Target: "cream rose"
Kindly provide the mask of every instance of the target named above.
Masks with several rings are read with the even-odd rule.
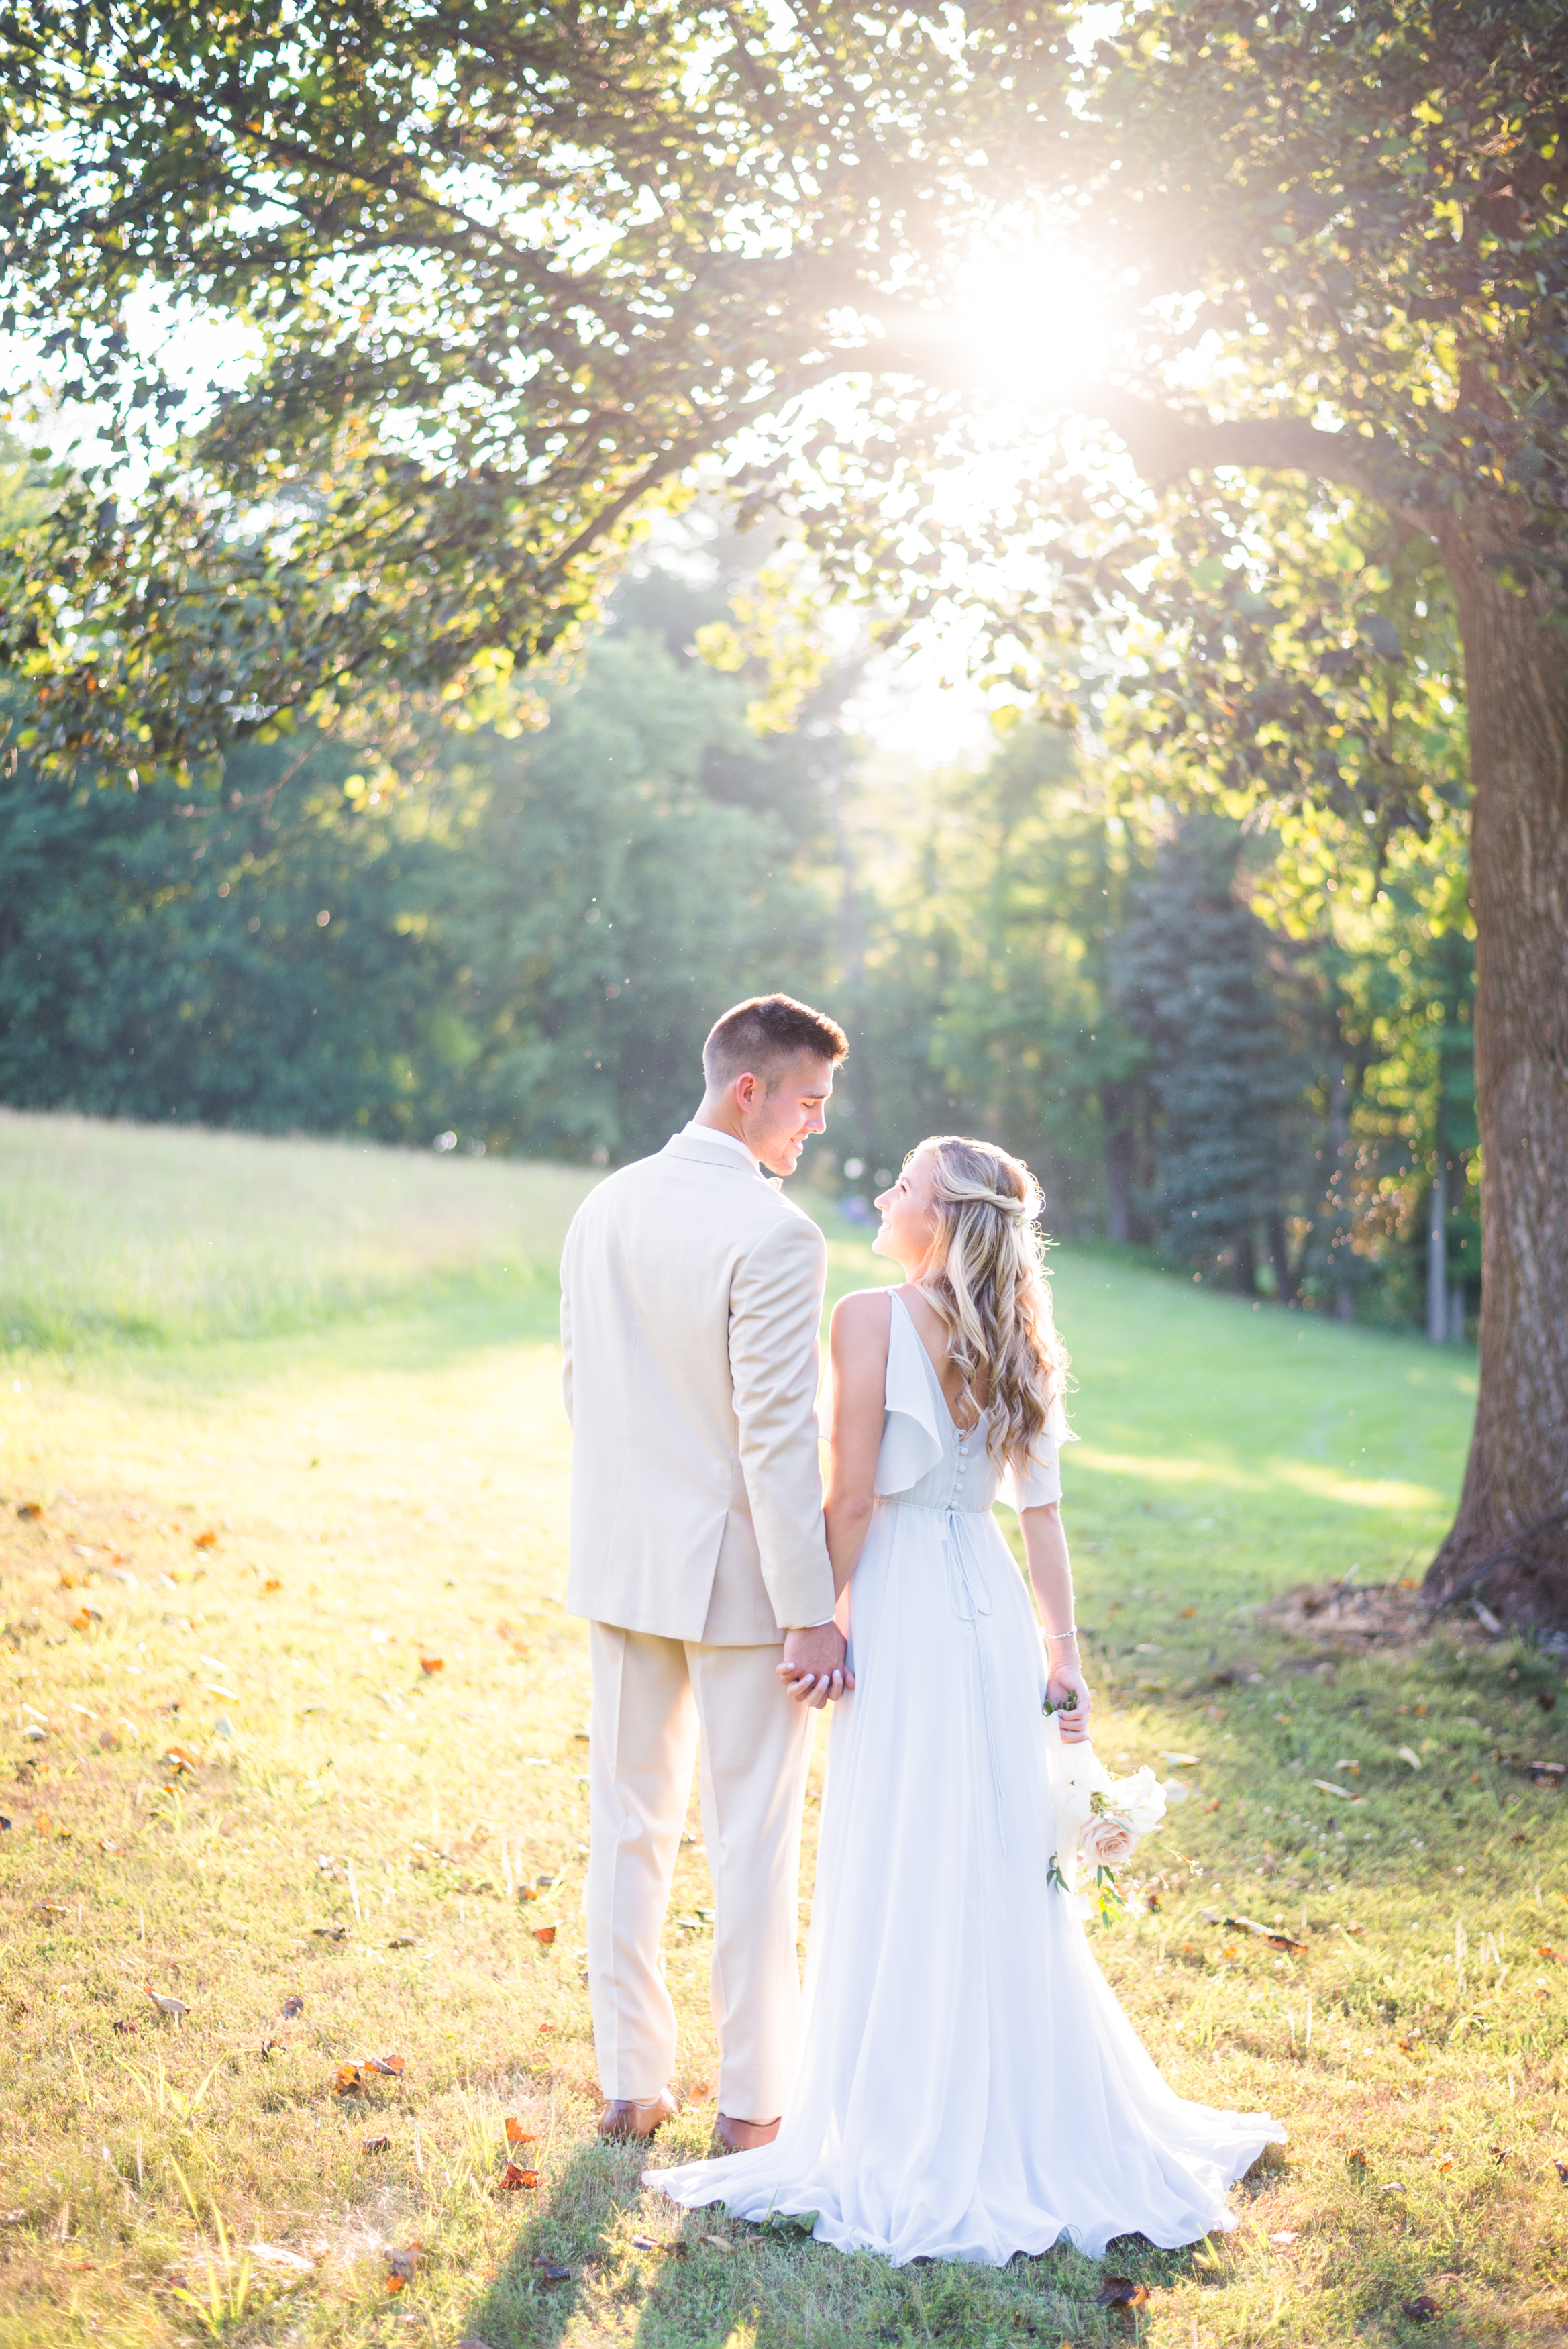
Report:
[[[1082,1830],[1081,1849],[1085,1860],[1092,1867],[1112,1868],[1119,1867],[1130,1857],[1136,1839],[1130,1826],[1120,1819],[1110,1816],[1099,1816],[1090,1819]]]

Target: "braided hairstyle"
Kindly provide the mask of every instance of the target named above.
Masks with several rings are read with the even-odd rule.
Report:
[[[1065,1390],[1069,1358],[1056,1330],[1037,1219],[1046,1205],[1038,1184],[1021,1161],[994,1144],[964,1136],[933,1136],[919,1143],[905,1164],[919,1157],[931,1161],[940,1231],[931,1267],[917,1285],[947,1330],[947,1357],[960,1371],[962,1415],[976,1409],[972,1386],[983,1377],[991,1416],[986,1449],[1000,1467],[1025,1468],[1054,1403]]]

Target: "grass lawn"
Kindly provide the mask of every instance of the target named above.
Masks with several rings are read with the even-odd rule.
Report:
[[[599,2148],[580,1906],[586,1829],[584,1632],[562,1613],[566,1448],[553,1338],[555,1252],[584,1178],[566,1170],[0,1115],[0,2349],[207,2342],[739,2349],[781,2343],[1304,2343],[1568,2340],[1568,2132],[1562,2108],[1568,1998],[1568,1803],[1517,1766],[1562,1754],[1561,1662],[1466,1621],[1423,1643],[1341,1658],[1272,1630],[1258,1603],[1303,1578],[1418,1574],[1456,1495],[1474,1390],[1470,1357],[1242,1305],[1088,1248],[1057,1258],[1058,1315],[1078,1376],[1067,1499],[1107,1758],[1155,1761],[1185,1785],[1118,1928],[1096,1931],[1096,1951],[1153,2054],[1183,2092],[1280,2116],[1291,2146],[1236,2189],[1237,2231],[1171,2255],[1126,2239],[1107,2263],[1150,2295],[1123,2314],[1096,2307],[1102,2271],[1067,2251],[995,2271],[882,2265],[643,2198],[634,2154]],[[695,1806],[665,1940],[689,2101],[668,2150],[699,2154],[714,2116],[706,1982],[711,1899]],[[837,1288],[883,1271],[830,1215]],[[1224,1921],[1241,1915],[1283,1930],[1284,1949]]]

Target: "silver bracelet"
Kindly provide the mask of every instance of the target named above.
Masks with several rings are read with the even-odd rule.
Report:
[[[1044,1636],[1047,1641],[1065,1641],[1068,1640],[1076,1640],[1078,1637],[1077,1626],[1074,1625],[1060,1632],[1045,1632]]]

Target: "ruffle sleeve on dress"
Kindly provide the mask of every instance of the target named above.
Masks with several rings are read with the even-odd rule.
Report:
[[[1026,1467],[1021,1472],[1011,1464],[1003,1474],[996,1496],[999,1502],[1017,1511],[1060,1501],[1062,1494],[1058,1451],[1059,1442],[1072,1440],[1067,1426],[1065,1413],[1059,1398],[1051,1403],[1046,1428],[1038,1438]]]
[[[890,1298],[891,1319],[885,1393],[884,1428],[876,1463],[874,1488],[879,1495],[906,1493],[942,1461],[945,1448],[938,1426],[926,1355],[906,1309],[896,1295]]]

